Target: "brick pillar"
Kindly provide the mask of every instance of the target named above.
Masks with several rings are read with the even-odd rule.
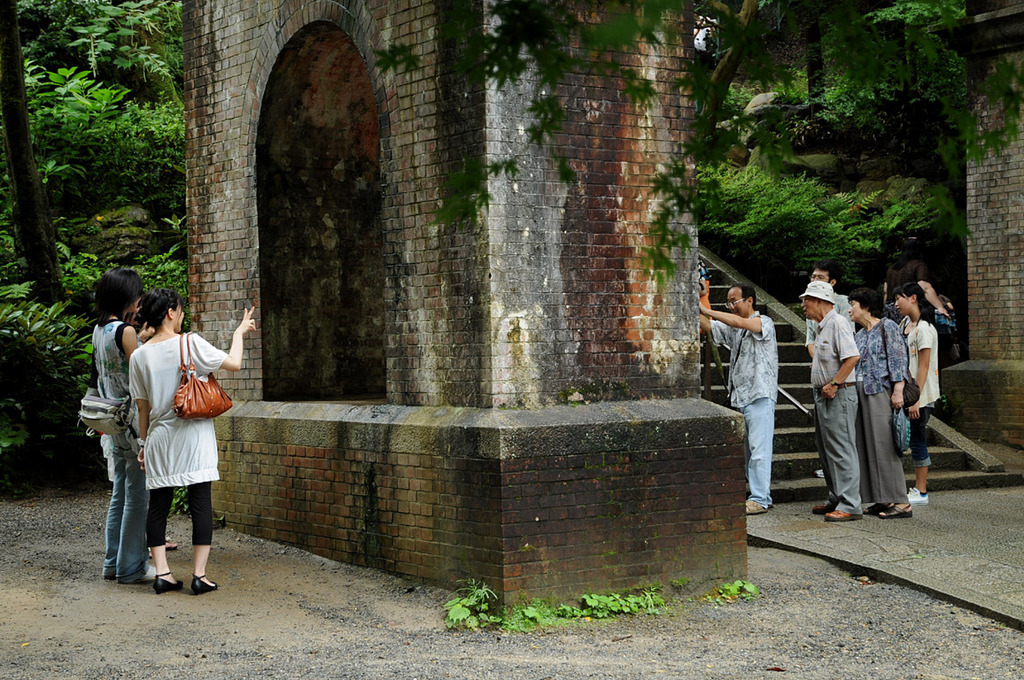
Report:
[[[1024,140],[1018,140],[999,156],[991,155],[968,166],[967,182],[968,262],[970,321],[970,360],[943,370],[940,380],[944,392],[950,398],[958,428],[969,436],[1024,446],[1024,327],[1020,311],[1024,304]],[[968,77],[973,110],[978,118],[979,131],[985,132],[1003,124],[1001,112],[979,95],[979,89],[999,61],[1009,59],[1019,68],[1024,61],[1024,11],[1019,2],[975,0],[968,5],[970,16],[958,38],[961,51],[968,59]]]
[[[642,261],[656,202],[649,191],[653,175],[685,137],[693,106],[675,84],[690,47],[639,48],[616,57],[653,79],[658,96],[643,108],[630,103],[614,78],[572,76],[557,90],[568,116],[555,145],[577,173],[573,183],[561,182],[550,155],[527,141],[529,82],[510,94],[472,84],[454,68],[461,45],[440,37],[451,3],[398,0],[185,0],[191,306],[196,329],[225,347],[245,301],[257,303],[259,333],[249,341],[245,370],[222,379],[237,405],[217,422],[223,479],[214,486],[215,503],[228,522],[250,533],[301,546],[322,555],[448,584],[465,577],[483,578],[505,596],[559,594],[687,577],[696,589],[746,575],[742,418],[696,397],[698,380],[695,250],[678,258],[679,276],[659,288]],[[433,221],[448,177],[468,159],[487,163],[515,157],[520,175],[491,180],[491,203],[474,225],[442,226]],[[422,65],[407,72],[382,72],[375,52],[398,42],[412,45]],[[673,226],[693,232],[688,219]]]

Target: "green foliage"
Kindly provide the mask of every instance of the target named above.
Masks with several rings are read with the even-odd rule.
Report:
[[[87,214],[103,207],[133,202],[145,205],[155,216],[166,217],[184,212],[184,113],[181,104],[175,101],[153,105],[125,101],[129,91],[119,86],[109,86],[93,78],[89,72],[66,67],[47,73],[30,63],[26,68],[26,83],[33,134],[40,166],[55,213],[59,215]]]
[[[840,65],[830,70],[822,116],[831,122],[842,132],[865,142],[898,140],[911,149],[933,148],[938,140],[956,133],[952,120],[944,114],[944,109],[959,110],[966,108],[966,60],[943,43],[941,33],[930,30],[932,26],[961,18],[964,10],[962,1],[897,0],[892,5],[865,15],[856,29],[870,37],[864,46],[880,62],[869,69],[843,67],[842,54],[851,48],[848,42],[849,26],[833,25],[824,37],[826,59]]]
[[[528,632],[538,629],[548,628],[563,625],[566,621],[565,617],[560,617],[556,606],[545,600],[535,598],[529,602],[516,605],[508,609],[501,623],[502,630],[513,632]]]
[[[716,606],[728,603],[732,603],[740,600],[751,601],[760,596],[760,590],[753,584],[744,580],[737,580],[731,583],[724,583],[714,589],[702,598],[716,605]]]
[[[168,11],[176,12],[180,24],[181,3],[168,3],[157,0],[124,1],[119,5],[99,4],[97,13],[88,25],[72,27],[82,37],[70,43],[69,47],[80,47],[87,52],[90,69],[99,74],[101,62],[108,62],[121,69],[140,68],[146,73],[171,76],[170,69],[162,54],[155,53],[142,39],[144,35],[162,33]]]
[[[475,580],[468,580],[465,587],[458,590],[459,596],[445,603],[447,628],[483,629],[493,625],[510,632],[528,632],[534,629],[561,625],[576,620],[606,619],[622,615],[657,614],[662,612],[666,604],[661,594],[661,587],[657,585],[647,586],[634,593],[622,595],[617,593],[597,594],[584,594],[578,606],[565,604],[555,605],[550,602],[536,598],[527,603],[520,603],[503,611],[490,606],[497,598],[491,589],[482,582]]]
[[[170,512],[173,514],[188,514],[189,512],[188,491],[186,487],[176,487],[173,492],[172,501]]]
[[[833,194],[819,181],[803,177],[775,177],[755,167],[737,171],[724,166],[701,168],[697,178],[701,242],[747,270],[757,272],[758,284],[773,291],[772,279],[808,267],[817,259],[834,259],[844,266],[845,284],[875,283],[866,273],[868,267],[886,257],[885,253],[899,251],[897,246],[907,235],[930,232],[938,212],[931,200],[912,202],[905,200],[878,207],[872,202],[875,197],[856,194]]]
[[[447,612],[446,619],[447,628],[463,627],[470,630],[482,629],[493,623],[501,623],[501,614],[491,611],[491,602],[497,599],[496,594],[484,583],[474,579],[459,581],[468,584],[457,591],[461,595],[444,604],[444,608]]]
[[[48,71],[67,66],[91,71],[112,82],[131,87],[135,81],[155,76],[173,81],[180,94],[183,74],[182,51],[182,9],[180,0],[142,0],[121,2],[98,0],[20,0],[19,5],[19,23],[22,29],[25,56]]]
[[[76,427],[78,402],[85,390],[86,343],[81,331],[87,324],[83,318],[66,314],[66,302],[48,307],[37,303],[8,299],[0,301],[0,395],[4,395],[0,402],[0,494],[15,491],[34,476],[45,472],[57,462],[67,465],[76,446],[83,443],[84,431]]]
[[[558,609],[558,615],[563,618],[573,619],[584,618],[603,619],[621,615],[654,614],[660,613],[661,608],[665,606],[665,602],[661,594],[661,587],[655,585],[643,589],[635,594],[621,595],[617,593],[599,594],[584,594],[581,599],[582,606],[575,606],[563,605]]]

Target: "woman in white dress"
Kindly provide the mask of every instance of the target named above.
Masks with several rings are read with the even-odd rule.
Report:
[[[146,485],[150,492],[150,502],[146,525],[147,541],[152,553],[156,574],[154,589],[157,594],[182,588],[183,583],[172,576],[164,546],[166,526],[175,487],[187,487],[193,529],[193,576],[190,589],[197,595],[215,590],[219,587],[205,576],[211,546],[213,526],[212,515],[211,482],[219,479],[217,443],[212,419],[182,420],[173,411],[174,395],[180,383],[181,346],[180,335],[184,313],[182,296],[168,289],[155,289],[142,298],[139,319],[154,331],[152,337],[132,355],[130,362],[130,391],[138,406],[140,443],[139,461],[146,471]],[[198,377],[206,376],[218,369],[237,372],[242,366],[244,334],[255,329],[252,308],[245,310],[242,321],[234,331],[229,351],[225,353],[194,333],[186,336]]]

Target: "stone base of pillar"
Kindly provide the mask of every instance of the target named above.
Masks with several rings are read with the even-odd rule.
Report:
[[[972,360],[943,369],[940,380],[943,394],[949,398],[953,423],[957,429],[968,437],[1017,446],[1024,446],[1024,361],[1002,361]]]
[[[214,484],[214,510],[241,532],[297,546],[331,559],[378,568],[426,582],[451,587],[460,579],[482,579],[508,604],[525,597],[570,597],[585,591],[624,590],[640,584],[688,581],[690,592],[705,592],[715,585],[747,576],[743,422],[738,414],[697,398],[606,403],[527,410],[262,402],[241,403],[217,420],[222,480]]]

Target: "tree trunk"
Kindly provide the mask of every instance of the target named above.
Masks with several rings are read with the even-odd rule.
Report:
[[[712,86],[702,115],[706,116],[706,128],[710,133],[716,129],[725,99],[724,94],[728,89],[744,59],[745,51],[743,42],[732,46],[719,63],[711,76]],[[745,0],[737,16],[740,26],[746,28],[758,17],[759,0]],[[721,12],[731,12],[727,5],[715,1],[712,5]]]
[[[38,172],[31,137],[24,77],[24,63],[17,20],[17,0],[0,0],[0,115],[2,115],[4,146],[12,188],[12,200],[17,254],[28,264],[27,279],[33,281],[33,295],[40,303],[53,304],[58,300],[60,288],[60,274],[57,259],[55,231],[50,214],[46,191]]]

